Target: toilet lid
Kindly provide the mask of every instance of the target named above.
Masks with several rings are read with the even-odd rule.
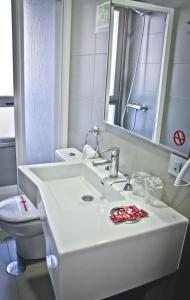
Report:
[[[7,199],[0,202],[0,220],[8,222],[12,222],[16,223],[34,220],[39,219],[39,215],[37,210],[35,206],[32,203],[25,195],[20,195],[22,196],[16,196],[8,198]]]

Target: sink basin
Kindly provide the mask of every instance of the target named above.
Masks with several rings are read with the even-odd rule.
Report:
[[[40,168],[32,168],[32,172],[45,184],[54,199],[54,200],[59,207],[60,211],[74,210],[84,206],[88,206],[89,201],[82,198],[86,195],[92,195],[93,199],[93,204],[98,202],[102,199],[103,195],[103,187],[101,182],[95,173],[94,173],[84,164],[78,163],[80,164],[64,164],[64,167],[60,164],[57,166],[48,168],[44,167]]]
[[[178,269],[188,222],[188,220],[167,205],[161,208],[148,206],[141,200],[133,198],[131,192],[119,193],[107,177],[107,172],[92,166],[91,162],[81,162],[71,163],[58,163],[28,166],[20,166],[18,170],[19,185],[22,191],[32,200],[39,210],[46,241],[47,264],[57,300],[92,300],[105,298],[133,288],[170,274]],[[115,225],[110,219],[110,212],[114,207],[127,206],[132,204],[148,212],[149,216],[131,224],[125,223]],[[113,197],[109,195],[122,193],[122,197],[117,197],[117,201],[113,201]]]

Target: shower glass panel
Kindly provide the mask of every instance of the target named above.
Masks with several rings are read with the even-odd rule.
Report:
[[[166,49],[168,50],[168,45],[171,35],[168,39],[168,32],[169,16],[168,12],[161,8],[159,12],[159,7],[141,3],[139,7],[126,6],[117,4],[117,2],[126,3],[132,5],[134,1],[120,1],[114,0],[111,9],[111,25],[109,46],[108,70],[106,99],[105,118],[105,122],[111,125],[119,127],[126,130],[131,133],[152,141],[158,142],[157,132],[160,126],[159,122],[162,118],[162,112],[161,105],[164,100],[164,85],[163,74],[167,72]]]
[[[53,161],[54,157],[55,143],[54,139],[55,127],[55,95],[56,85],[55,81],[56,51],[55,43],[56,35],[56,6],[58,2],[55,0],[23,0],[24,10],[24,63],[25,99],[25,131],[26,139],[25,143],[26,151],[26,156],[25,163],[43,163]]]

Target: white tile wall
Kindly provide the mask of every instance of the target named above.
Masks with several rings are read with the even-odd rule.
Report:
[[[134,87],[134,91],[141,92],[151,92],[155,94],[157,94],[159,86],[160,70],[160,64],[139,64],[137,71]]]
[[[160,64],[162,59],[163,40],[164,36],[163,33],[154,33],[156,34],[152,34],[144,36],[142,44],[141,52],[140,63],[147,63],[152,64],[152,63],[156,64]]]
[[[105,101],[105,97],[106,81],[107,63],[107,54],[97,54],[95,57],[95,66],[94,77],[93,96],[93,101],[98,101],[102,103],[106,102]]]
[[[80,98],[88,100],[92,99],[93,91],[94,68],[94,55],[79,55],[77,56],[72,56],[71,63],[71,87],[70,91],[71,95],[75,95]]]
[[[185,98],[189,98],[190,100],[190,83],[189,79],[190,73],[190,64],[174,64],[173,67],[172,79],[171,84],[171,89],[170,94],[172,97]]]
[[[91,127],[92,127],[97,124],[97,125],[102,126],[103,126],[104,110],[104,103],[96,101],[97,102],[93,102],[92,110],[92,114]]]
[[[98,54],[103,53],[107,53],[108,49],[108,40],[109,36],[108,31],[103,31],[98,33],[97,32],[95,39],[96,37],[96,43],[95,52]]]
[[[189,117],[190,109],[190,99],[185,99],[173,97],[170,97],[170,104],[167,111],[166,125],[165,127],[166,129],[163,134],[162,139],[162,140],[167,141],[168,146],[169,146],[183,153],[188,153],[188,152],[190,148],[190,130],[189,132],[190,124],[190,115]],[[185,134],[186,138],[186,143],[183,145],[179,147],[174,144],[173,140],[173,136],[174,132],[178,129],[182,130]],[[182,119],[183,117],[183,121],[182,123]],[[173,121],[175,118],[175,122]]]
[[[176,11],[176,15],[178,24],[178,30],[182,30],[189,31],[189,26],[188,21],[190,21],[190,13],[189,0],[180,1],[180,2],[177,0],[178,8]],[[173,3],[173,0],[172,1]]]
[[[176,43],[174,59],[174,63],[183,64],[190,64],[190,57],[189,53],[190,45],[190,24],[188,28],[189,29],[181,30],[177,30],[176,37]],[[190,16],[190,11],[189,14]]]
[[[162,137],[161,142],[167,146],[171,146],[183,154],[188,155],[189,153],[189,138],[186,139],[186,144],[180,147],[176,147],[172,145],[171,138],[173,132],[176,127],[184,131],[188,136],[187,132],[189,132],[189,119],[188,115],[190,99],[190,86],[189,82],[190,70],[190,27],[189,23],[190,19],[190,3],[188,0],[180,1],[176,1],[172,0],[172,5],[175,9],[174,36],[173,34],[172,52],[174,52],[174,57],[171,57],[170,67],[171,81],[169,82],[167,99],[166,100],[168,109],[166,109],[165,117],[166,119],[166,124]],[[171,1],[167,1],[168,5]]]
[[[73,19],[72,26],[72,55],[75,55],[94,54],[95,48],[95,14],[94,12],[96,8],[96,3],[95,1],[77,0],[78,1],[73,1],[72,16],[72,21]]]
[[[104,103],[105,95],[106,75],[107,61],[108,31],[104,31],[99,33],[95,33],[96,5],[105,1],[94,0],[96,1],[88,0],[78,0],[73,2],[73,10],[72,14],[73,18],[72,27],[72,35],[71,66],[70,85],[69,128],[69,144],[78,148],[81,150],[84,144],[85,135],[89,128],[97,124],[98,125],[102,124],[103,119]]]
[[[154,13],[154,18],[151,18],[150,23],[150,29],[149,33],[151,34],[162,33],[165,31],[165,22],[166,18],[164,14],[156,13]]]
[[[92,101],[90,100],[86,100],[82,98],[78,97],[74,97],[71,99],[70,108],[71,112],[72,110],[72,116],[70,117],[69,124],[69,129],[74,132],[79,133],[83,133],[87,132],[90,127],[91,123],[91,115]]]

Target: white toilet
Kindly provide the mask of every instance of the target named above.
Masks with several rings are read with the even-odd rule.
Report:
[[[25,271],[26,267],[23,260],[30,260],[41,259],[46,257],[45,245],[45,239],[41,223],[37,209],[32,203],[25,195],[21,195],[8,198],[0,202],[0,227],[11,236],[15,239],[18,257],[18,260],[11,263],[7,266],[7,272],[12,275],[19,275]],[[55,157],[56,161],[72,161],[77,159],[81,160],[82,156],[81,152],[74,148],[64,148],[56,151]]]
[[[8,198],[0,203],[0,225],[4,231],[8,233],[15,239],[17,248],[17,253],[20,258],[27,260],[40,259],[45,258],[45,240],[40,219],[36,207],[32,203],[26,196],[22,195]]]

